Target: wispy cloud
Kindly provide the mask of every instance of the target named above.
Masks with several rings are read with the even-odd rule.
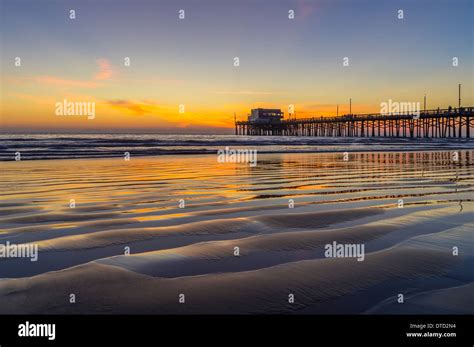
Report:
[[[232,95],[272,95],[273,93],[274,92],[262,91],[254,91],[243,90],[239,91],[213,91],[211,92],[215,94]]]
[[[145,79],[141,79],[133,78],[125,77],[127,78],[116,79],[118,78],[114,79],[115,82],[120,83],[126,83],[129,85],[138,85],[142,86],[147,85],[170,85],[168,86],[181,85],[186,83],[188,82],[184,80],[174,79],[161,79],[154,77],[155,78]]]
[[[100,87],[102,81],[110,80],[115,74],[115,70],[112,65],[106,58],[101,58],[96,61],[98,70],[92,78],[88,80],[68,79],[55,76],[47,75],[32,77],[30,79],[39,84],[44,85],[55,86],[61,88],[95,88]]]
[[[118,99],[120,100],[110,100],[106,102],[106,104],[118,110],[125,111],[138,115],[153,114],[163,110],[163,107],[154,102],[149,101],[143,102],[128,100]]]
[[[297,15],[303,18],[305,18],[311,16],[315,10],[315,4],[309,1],[299,0],[297,4]]]
[[[95,82],[91,81],[78,80],[64,79],[53,76],[39,76],[33,79],[40,84],[57,86],[58,87],[70,87],[91,88],[95,88],[99,85]]]
[[[156,100],[138,100],[116,99],[114,100],[106,100],[103,104],[113,109],[123,115],[125,113],[140,116],[150,115],[150,119],[159,120],[161,126],[165,124],[179,128],[193,127],[197,126],[210,127],[219,127],[223,128],[233,126],[233,116],[222,118],[229,112],[225,110],[217,110],[213,108],[191,107],[186,109],[186,112],[181,114],[178,111],[178,105],[172,104],[164,104]]]
[[[111,78],[115,72],[110,61],[104,58],[101,58],[97,60],[97,65],[99,70],[96,74],[95,77],[96,80],[107,80]]]
[[[19,99],[22,102],[26,101],[30,104],[37,105],[50,105],[55,102],[55,97],[51,96],[46,97],[45,95],[38,96],[24,93],[18,93],[14,92],[16,93],[6,93],[6,97],[15,99]]]

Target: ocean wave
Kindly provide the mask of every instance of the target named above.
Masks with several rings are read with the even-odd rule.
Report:
[[[474,149],[474,141],[467,139],[432,139],[388,138],[352,138],[290,137],[286,136],[278,137],[257,137],[226,135],[162,135],[142,134],[138,135],[110,134],[79,135],[63,134],[1,134],[0,139],[0,161],[15,160],[15,153],[20,152],[23,160],[70,159],[123,157],[125,151],[134,156],[189,155],[216,153],[220,149],[227,147],[246,149],[256,149],[261,153],[300,153],[372,151],[397,151],[402,148],[407,151],[425,150],[437,150],[441,146],[446,149]]]

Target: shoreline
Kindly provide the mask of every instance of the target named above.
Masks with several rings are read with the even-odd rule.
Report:
[[[277,150],[273,151],[262,151],[256,150],[258,155],[267,155],[278,154],[282,155],[287,154],[338,154],[347,152],[353,154],[382,153],[427,153],[460,151],[465,152],[474,151],[474,147],[470,148],[458,147],[450,147],[452,148],[440,149],[426,149],[420,150],[419,148],[397,149],[389,149],[379,148],[363,150],[365,149],[332,149],[324,151],[324,150],[281,151]],[[155,154],[143,154],[133,155],[133,152],[130,152],[130,157],[144,159],[157,158],[175,155],[181,157],[198,157],[216,155],[217,158],[219,149],[206,151],[194,152],[187,151],[185,152],[162,152]],[[39,158],[29,157],[25,159],[23,155],[21,161],[39,161],[62,160],[75,160],[88,159],[92,160],[97,159],[124,159],[124,152],[119,152],[121,153],[106,155],[70,157],[61,157]],[[0,162],[16,162],[14,158],[14,152],[10,156],[14,159],[6,159],[2,157],[2,153],[0,153]],[[248,146],[235,146],[231,149],[249,149]]]
[[[108,134],[94,135],[72,135],[68,134],[56,135],[31,135],[0,135],[0,161],[29,160],[69,159],[92,158],[123,158],[128,152],[133,159],[138,157],[185,156],[214,155],[225,148],[256,151],[260,155],[273,154],[302,154],[337,153],[426,152],[445,150],[453,151],[474,150],[474,140],[463,138],[446,139],[432,138],[421,138],[413,139],[409,138],[321,137],[289,137],[264,136],[258,137],[227,135],[112,135]]]

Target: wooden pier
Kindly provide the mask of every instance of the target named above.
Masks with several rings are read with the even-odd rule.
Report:
[[[235,121],[235,135],[260,136],[309,136],[332,137],[397,137],[420,138],[470,138],[474,122],[474,107],[454,108],[421,111],[417,114],[371,114],[345,115],[338,117],[319,117],[295,119],[284,119],[276,121],[263,122],[249,121]]]

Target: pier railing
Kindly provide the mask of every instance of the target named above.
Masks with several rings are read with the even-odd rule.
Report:
[[[268,123],[245,121],[236,121],[235,126],[235,135],[282,136],[331,136],[384,137],[461,137],[470,138],[474,117],[474,107],[461,107],[456,108],[424,110],[416,113],[405,112],[393,113],[348,114],[337,117],[318,117],[291,119]]]

